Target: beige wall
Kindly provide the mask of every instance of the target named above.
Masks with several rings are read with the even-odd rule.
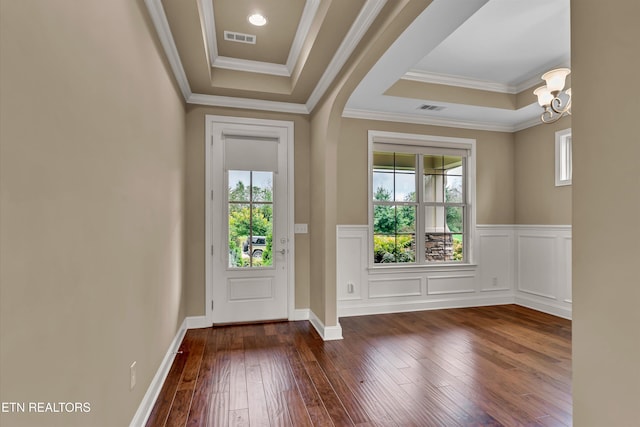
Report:
[[[515,222],[519,224],[570,225],[572,209],[571,196],[572,186],[555,187],[555,131],[571,128],[571,117],[566,117],[553,124],[541,124],[515,133]]]
[[[637,76],[640,63],[638,44],[640,33],[637,19],[640,14],[640,2],[627,0],[580,0],[571,3],[572,29],[572,89],[574,96],[572,123],[574,168],[573,185],[573,367],[574,426],[638,426],[638,404],[640,400],[640,309],[640,282],[638,274],[640,255],[640,185],[638,121],[640,116],[640,81]]]
[[[7,402],[87,402],[91,405],[89,414],[0,414],[1,426],[128,426],[184,317],[183,282],[184,108],[146,17],[143,2],[126,0],[80,2],[75,0],[37,1],[2,0],[0,7],[0,295],[0,400]],[[129,391],[129,365],[137,360],[137,387]]]
[[[446,128],[441,127],[353,119],[344,119],[342,123],[342,131],[340,139],[337,170],[338,178],[338,224],[367,224],[367,185],[368,175],[367,168],[368,130],[375,130],[476,139],[477,156],[476,165],[477,224],[514,224],[514,169],[513,165],[514,151],[513,134],[508,133]]]
[[[339,182],[335,169],[338,163],[341,127],[343,122],[341,115],[349,97],[366,74],[381,56],[422,10],[430,4],[432,0],[400,0],[387,3],[360,42],[358,47],[342,69],[331,88],[325,94],[311,115],[311,200],[314,204],[311,216],[311,225],[310,230],[312,239],[311,252],[311,311],[324,326],[333,327],[338,325],[336,278],[337,271],[336,254],[337,247],[336,228],[338,224],[338,189],[343,183]]]
[[[236,109],[195,106],[187,106],[187,124],[186,171],[186,258],[185,262],[187,297],[187,316],[200,316],[205,314],[205,134],[205,115],[219,115],[290,121],[294,122],[294,164],[295,182],[294,195],[295,201],[294,214],[296,223],[310,223],[310,200],[309,196],[310,176],[310,131],[308,118],[300,115],[240,110]],[[295,239],[295,308],[309,308],[310,259],[309,234],[296,234]]]

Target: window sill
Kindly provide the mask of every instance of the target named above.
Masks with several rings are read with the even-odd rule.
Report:
[[[442,263],[444,264],[432,265],[396,265],[374,266],[369,266],[367,269],[370,274],[398,273],[403,272],[420,272],[455,271],[474,270],[477,268],[477,264],[469,263]]]

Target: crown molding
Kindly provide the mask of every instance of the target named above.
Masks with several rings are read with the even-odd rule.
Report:
[[[442,118],[418,116],[411,114],[393,113],[356,109],[345,109],[341,117],[349,118],[407,123],[469,129],[489,131],[506,132],[515,132],[514,126],[485,122],[480,122],[466,121],[448,118]]]
[[[309,114],[323,95],[385,4],[388,0],[367,0],[357,18],[313,91],[306,104],[301,104],[219,96],[203,94],[193,94],[189,84],[162,5],[161,0],[145,0],[148,9],[155,27],[171,66],[172,70],[187,103],[214,106],[222,106],[304,114]],[[198,6],[201,12],[203,29],[206,40],[205,47],[210,58],[216,57],[221,67],[232,69],[239,67],[244,71],[281,75],[285,75],[284,65],[242,60],[217,56],[217,49],[215,41],[215,28],[212,2],[208,0],[198,0]],[[319,0],[308,0],[303,13],[305,20],[313,19],[319,6]],[[301,22],[299,29],[308,25]]]
[[[320,4],[320,0],[307,0],[291,47],[287,61],[286,66],[289,71],[289,77],[299,59],[304,43],[308,36],[312,24]]]
[[[536,75],[520,83],[516,86],[517,93],[523,92],[524,91],[530,89],[535,86],[540,86],[544,84],[544,82],[541,78],[540,75]]]
[[[197,0],[197,3],[204,40],[205,49],[208,63],[213,64],[215,58],[218,56],[216,40],[214,19],[213,2],[209,0]]]
[[[287,66],[280,64],[234,58],[219,56],[213,61],[212,67],[227,69],[238,71],[252,72],[279,76],[290,77],[291,73]]]
[[[538,73],[515,85],[510,85],[463,77],[433,73],[412,69],[404,75],[401,79],[405,80],[414,81],[425,83],[437,84],[474,89],[502,93],[513,94],[517,94],[538,85],[542,85],[540,74]]]
[[[514,127],[513,133],[514,132],[520,131],[522,130],[542,124],[543,122],[541,121],[539,116],[537,116],[533,118],[517,124]]]
[[[309,114],[313,109],[353,51],[387,0],[368,0],[322,77],[306,104],[292,103],[192,93],[173,38],[160,0],[144,0],[162,46],[174,75],[185,100],[189,104],[270,111],[297,114]],[[365,110],[345,109],[342,117],[429,125],[504,132],[515,132],[540,124],[538,117],[512,126],[498,125],[494,123],[476,122],[418,116],[410,114],[389,113]],[[203,7],[211,1],[199,0],[199,4]]]
[[[162,46],[164,50],[174,75],[185,100],[189,98],[192,94],[188,80],[180,59],[179,54],[172,35],[167,18],[160,0],[144,0]]]
[[[198,4],[202,17],[203,32],[205,39],[205,44],[208,50],[210,65],[213,67],[281,76],[290,77],[295,66],[300,56],[304,42],[306,39],[320,4],[320,0],[306,0],[305,6],[291,47],[289,53],[286,65],[259,61],[254,61],[231,58],[218,55],[216,30],[213,4],[211,0],[198,0]]]
[[[361,11],[329,64],[308,100],[306,104],[308,110],[312,111],[320,100],[341,69],[353,52],[358,44],[377,16],[388,0],[367,0]]]
[[[412,69],[405,74],[401,79],[426,83],[437,84],[474,89],[495,92],[513,94],[518,93],[515,86],[508,85],[476,79],[435,73],[430,73],[418,70]]]
[[[533,118],[513,125],[504,125],[488,122],[482,122],[464,121],[455,119],[417,116],[411,114],[393,113],[356,109],[345,109],[341,117],[369,120],[385,121],[428,125],[489,131],[505,132],[512,133],[536,126],[542,123],[538,117]]]
[[[257,110],[278,112],[309,115],[309,111],[305,105],[301,104],[282,102],[261,100],[257,99],[241,98],[202,94],[191,94],[186,101],[189,104],[193,104],[210,106],[236,108]]]

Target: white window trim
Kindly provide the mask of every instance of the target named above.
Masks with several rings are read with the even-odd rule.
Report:
[[[572,178],[566,179],[562,179],[561,172],[563,167],[562,163],[562,153],[566,148],[567,140],[571,141],[572,131],[570,128],[555,132],[555,186],[565,186],[572,185]],[[567,164],[563,166],[568,169],[570,177],[572,174],[572,142],[569,150],[569,154],[566,158]]]
[[[476,204],[476,140],[474,139],[403,133],[369,130],[368,135],[368,268],[372,270],[397,270],[436,269],[444,267],[451,268],[468,268],[475,265]],[[429,147],[466,149],[469,153],[467,159],[466,182],[468,218],[468,229],[466,253],[466,262],[449,263],[445,262],[436,262],[429,264],[390,264],[386,265],[374,264],[373,253],[373,173],[373,155],[375,143],[394,144],[406,146],[411,145],[418,147]]]

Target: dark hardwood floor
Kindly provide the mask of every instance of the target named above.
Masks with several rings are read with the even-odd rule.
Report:
[[[344,340],[323,342],[308,321],[218,327],[188,331],[146,426],[447,426],[570,426],[572,421],[571,372],[571,322],[514,305],[415,312],[383,315],[340,318]]]

